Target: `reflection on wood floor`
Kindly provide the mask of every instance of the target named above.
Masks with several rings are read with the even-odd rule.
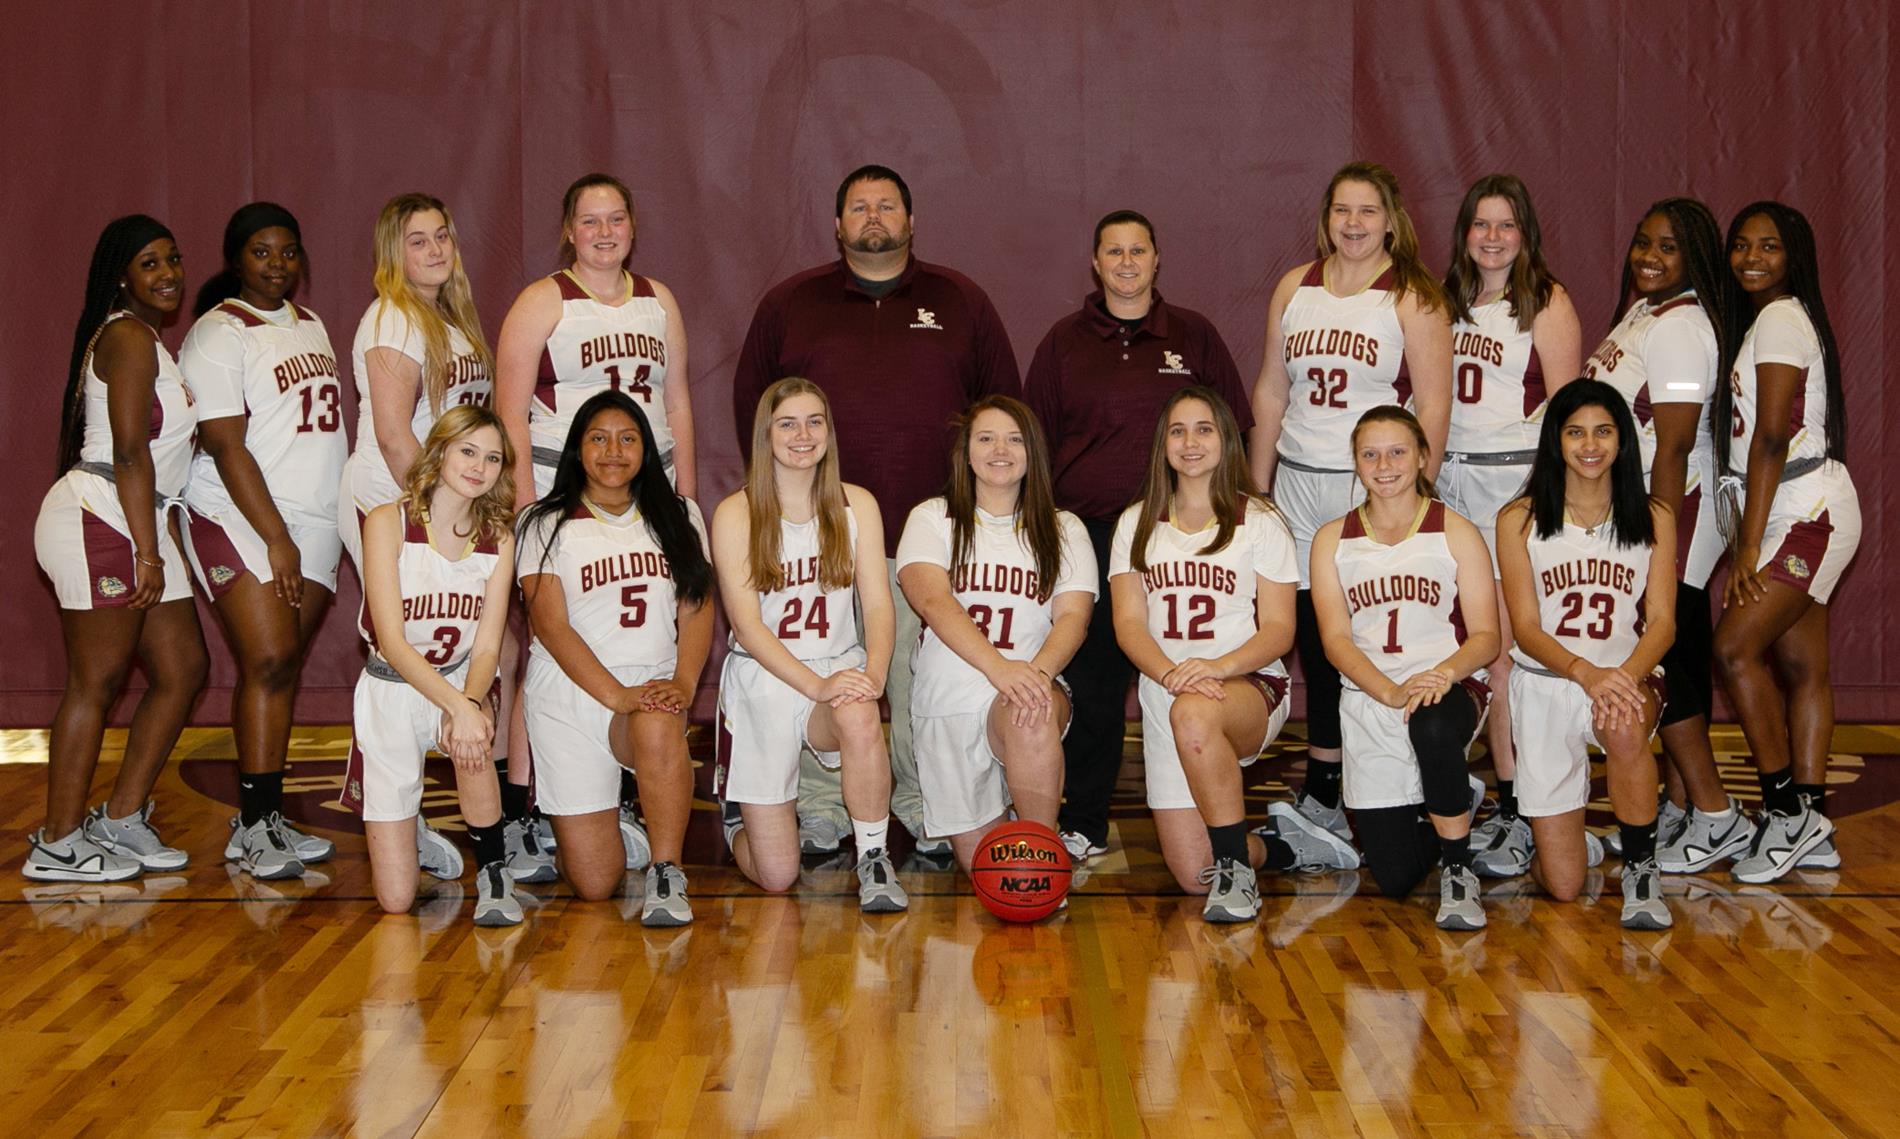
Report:
[[[1355,894],[1357,875],[1266,879],[1260,922],[1235,928],[1202,924],[1197,903],[1172,892],[1135,794],[1118,809],[1114,850],[1095,864],[1066,913],[1035,927],[1004,927],[980,910],[960,875],[907,859],[908,914],[861,916],[848,865],[812,860],[795,897],[762,897],[721,858],[710,804],[696,816],[690,889],[698,923],[674,932],[639,927],[639,875],[610,903],[577,903],[563,887],[533,887],[528,923],[506,931],[471,926],[472,882],[440,884],[411,917],[382,918],[371,901],[361,835],[323,806],[347,733],[318,728],[299,735],[290,813],[338,839],[339,855],[294,883],[256,884],[219,861],[235,791],[228,732],[190,732],[159,788],[156,824],[194,859],[185,870],[112,887],[28,884],[16,872],[43,805],[42,734],[1,732],[0,1033],[15,1133],[55,1135],[1055,1135],[1889,1135],[1900,1095],[1900,729],[1850,728],[1839,733],[1835,797],[1843,870],[1799,873],[1773,888],[1738,887],[1722,873],[1668,881],[1676,929],[1636,935],[1619,929],[1614,860],[1581,905],[1554,906],[1514,883],[1492,885],[1487,932],[1452,936],[1432,926],[1435,891],[1398,904]],[[1281,795],[1298,745],[1250,772],[1250,795]],[[1730,731],[1717,738],[1738,790],[1753,790]],[[452,828],[453,796],[430,812]]]

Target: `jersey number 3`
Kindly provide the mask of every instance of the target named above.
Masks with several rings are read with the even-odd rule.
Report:
[[[340,388],[334,383],[317,386],[306,386],[301,389],[302,420],[297,428],[298,433],[313,432],[329,433],[339,430],[341,425]]]
[[[1345,391],[1348,381],[1348,374],[1343,368],[1327,371],[1316,367],[1309,369],[1308,377],[1315,385],[1309,396],[1310,403],[1316,406],[1346,408]]]
[[[1595,593],[1590,595],[1587,601],[1581,592],[1570,592],[1561,599],[1563,614],[1555,631],[1555,636],[1573,638],[1584,637],[1600,640],[1610,639],[1616,601],[1614,595],[1607,593]],[[1595,615],[1579,629],[1572,625],[1583,614],[1586,604]]]

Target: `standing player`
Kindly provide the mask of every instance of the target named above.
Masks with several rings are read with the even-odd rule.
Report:
[[[1342,797],[1353,812],[1368,867],[1387,898],[1403,898],[1443,859],[1437,925],[1448,930],[1476,930],[1486,925],[1472,860],[1470,821],[1484,788],[1467,770],[1467,750],[1476,737],[1489,701],[1483,667],[1496,656],[1497,625],[1491,557],[1477,528],[1437,499],[1423,470],[1430,455],[1423,429],[1410,412],[1386,405],[1366,412],[1353,432],[1355,464],[1368,498],[1356,510],[1321,527],[1313,545],[1313,600],[1330,660],[1345,678],[1340,710],[1345,762]],[[1285,803],[1274,812],[1285,824],[1331,834]]]
[[[649,422],[628,394],[611,390],[597,394],[577,407],[548,492],[520,517],[517,570],[534,632],[524,696],[527,729],[536,755],[536,794],[541,807],[553,820],[561,872],[585,900],[610,896],[628,868],[627,842],[620,823],[623,769],[635,771],[650,832],[651,863],[646,866],[643,925],[676,926],[693,920],[679,859],[692,806],[692,771],[685,738],[686,718],[711,647],[713,579],[698,508],[669,484]]]
[[[350,776],[344,793],[363,814],[375,892],[386,913],[406,913],[414,901],[418,877],[414,852],[423,839],[420,822],[424,756],[437,741],[455,765],[458,798],[478,859],[475,925],[517,925],[524,917],[506,867],[499,789],[488,755],[495,729],[487,699],[496,671],[512,582],[512,457],[498,417],[476,403],[451,408],[438,419],[406,468],[407,488],[400,500],[373,508],[363,526],[365,611],[371,651],[355,690]],[[430,870],[461,869],[459,853],[449,865]]]
[[[1730,347],[1720,339],[1731,282],[1723,267],[1720,230],[1706,206],[1690,198],[1670,198],[1651,205],[1632,236],[1620,284],[1621,318],[1584,366],[1584,374],[1614,386],[1629,403],[1638,428],[1644,474],[1651,494],[1671,509],[1679,538],[1674,640],[1662,662],[1669,696],[1660,731],[1672,789],[1661,808],[1659,865],[1672,872],[1697,872],[1746,849],[1750,833],[1747,820],[1718,777],[1707,730],[1713,689],[1712,622],[1706,585],[1723,551],[1712,495],[1715,484],[1708,407]]]
[[[1122,514],[1112,544],[1110,578],[1117,633],[1122,648],[1139,671],[1147,793],[1164,859],[1184,891],[1207,894],[1202,916],[1212,922],[1252,921],[1260,907],[1255,869],[1267,860],[1267,844],[1247,835],[1241,771],[1261,754],[1288,717],[1287,677],[1280,659],[1293,644],[1296,573],[1293,538],[1275,510],[1252,489],[1239,427],[1217,393],[1192,385],[1171,397],[1154,432],[1145,494]]]
[[[752,461],[750,425],[758,399],[774,381],[804,376],[823,388],[854,443],[840,477],[865,487],[882,507],[888,592],[895,593],[895,547],[908,507],[932,495],[940,486],[949,423],[973,401],[987,394],[1020,394],[1019,372],[1007,332],[984,290],[953,269],[914,259],[911,189],[893,169],[869,164],[853,171],[837,186],[834,228],[841,256],[837,261],[802,272],[774,286],[759,302],[733,374],[733,420],[742,456]],[[921,798],[909,727],[910,662],[922,632],[917,616],[899,593],[895,595],[896,655],[886,678],[891,704],[890,750],[894,784],[890,807],[926,855],[949,854],[948,843],[924,839]],[[836,851],[850,827],[838,777],[809,759],[802,763],[799,793],[800,845],[807,854]]]
[[[1731,328],[1738,336],[1751,316],[1727,387],[1717,392],[1714,421],[1729,428],[1716,438],[1717,461],[1740,482],[1725,610],[1715,634],[1715,656],[1760,772],[1765,809],[1746,853],[1733,867],[1736,880],[1769,883],[1797,866],[1837,867],[1841,861],[1822,805],[1834,714],[1828,655],[1829,599],[1859,544],[1861,523],[1857,492],[1845,466],[1846,435],[1840,358],[1822,295],[1812,228],[1801,212],[1777,202],[1756,202],[1737,213],[1728,233],[1729,265],[1749,303],[1730,312]],[[1788,687],[1784,694],[1763,655],[1771,650]]]
[[[327,331],[316,315],[289,300],[302,279],[304,256],[297,219],[281,206],[262,201],[239,208],[227,224],[223,245],[226,271],[208,281],[196,299],[197,320],[181,348],[180,366],[198,401],[200,450],[187,489],[186,551],[199,584],[210,599],[238,669],[231,716],[239,762],[240,809],[224,856],[260,880],[301,876],[305,864],[330,858],[334,843],[293,829],[282,817],[282,789],[295,695],[306,654],[334,594],[342,543],[335,523],[340,480],[348,449],[342,418],[342,388]]]
[[[671,291],[658,281],[628,272],[636,231],[630,189],[612,175],[593,173],[576,180],[563,195],[560,270],[525,287],[505,317],[497,352],[497,403],[517,452],[516,490],[523,502],[547,493],[576,409],[597,393],[610,390],[625,393],[642,407],[659,449],[657,458],[678,492],[690,498],[696,493],[696,460],[687,364],[687,338],[679,307]]]
[[[1025,399],[1035,411],[1049,442],[1056,504],[1079,515],[1087,531],[1100,575],[1097,596],[1106,598],[1109,546],[1120,512],[1142,491],[1144,452],[1166,399],[1179,388],[1196,383],[1216,390],[1233,410],[1243,433],[1253,425],[1246,388],[1217,329],[1201,314],[1166,302],[1155,286],[1160,262],[1154,226],[1141,213],[1120,209],[1101,218],[1095,230],[1090,267],[1100,288],[1085,299],[1080,309],[1056,322],[1036,350],[1025,386]],[[1076,862],[1107,851],[1110,799],[1121,768],[1127,690],[1135,671],[1116,643],[1111,605],[1099,604],[1092,612],[1088,633],[1064,674],[1075,693],[1075,721],[1065,739],[1065,789],[1060,828],[1065,845]]]
[[[1513,174],[1493,174],[1475,181],[1463,199],[1454,228],[1445,292],[1453,315],[1454,392],[1445,460],[1436,483],[1448,507],[1476,524],[1495,562],[1495,519],[1501,507],[1522,493],[1537,444],[1543,405],[1548,396],[1577,375],[1582,360],[1580,323],[1566,290],[1547,268],[1541,246],[1541,229],[1526,186]],[[1498,653],[1487,669],[1491,693],[1487,737],[1498,780],[1498,811],[1473,834],[1474,864],[1480,872],[1514,877],[1529,868],[1531,832],[1516,810],[1508,696],[1511,638],[1508,622],[1502,622]]]
[[[1447,434],[1451,392],[1450,322],[1441,287],[1419,260],[1418,240],[1393,173],[1381,164],[1357,161],[1340,169],[1329,182],[1318,217],[1318,258],[1285,274],[1275,288],[1267,314],[1265,358],[1253,394],[1254,425],[1249,442],[1254,484],[1271,489],[1297,544],[1299,655],[1306,689],[1309,761],[1305,783],[1295,802],[1301,812],[1349,842],[1350,832],[1340,801],[1339,675],[1327,659],[1308,590],[1312,537],[1321,525],[1346,513],[1363,493],[1351,467],[1351,430],[1367,408],[1384,404],[1413,405],[1431,446],[1427,475],[1433,474]]]
[[[909,902],[888,855],[892,779],[878,702],[892,658],[894,618],[882,561],[884,545],[878,505],[864,488],[842,482],[829,403],[816,384],[796,376],[773,383],[758,399],[746,486],[715,508],[712,544],[732,640],[720,682],[720,763],[714,785],[722,800],[726,838],[741,872],[770,892],[790,890],[801,868],[797,808],[801,753],[808,748],[827,769],[841,770],[843,794],[857,848],[860,908],[874,913],[904,910]],[[860,639],[853,607],[863,610],[864,636]]]
[[[1656,761],[1649,748],[1663,703],[1658,665],[1674,633],[1675,547],[1673,510],[1645,494],[1634,418],[1617,390],[1599,381],[1577,380],[1550,399],[1525,496],[1509,504],[1497,519],[1497,555],[1516,640],[1511,678],[1519,808],[1535,832],[1531,873],[1557,901],[1574,900],[1582,886],[1586,867],[1601,861],[1601,845],[1582,825],[1590,794],[1589,745],[1603,749],[1624,859],[1622,925],[1635,929],[1666,929],[1673,920],[1661,896],[1657,863]]]
[[[182,260],[169,230],[150,216],[131,215],[108,222],[95,243],[74,338],[59,435],[59,478],[43,498],[33,535],[37,561],[56,589],[67,661],[66,685],[50,734],[46,825],[32,835],[22,874],[38,880],[107,882],[186,865],[185,852],[165,845],[151,825],[151,791],[206,677],[206,657],[187,574],[168,509],[187,481],[196,415],[191,393],[157,332],[166,315],[179,309],[184,287]],[[135,659],[142,661],[149,685],[134,714],[111,799],[89,815],[85,808],[109,709]]]
[[[988,396],[960,416],[946,493],[913,508],[898,546],[898,581],[926,626],[911,693],[911,711],[927,835],[948,837],[966,871],[983,836],[1014,806],[1016,815],[1054,829],[1064,790],[1062,740],[1071,718],[1071,700],[1062,674],[1086,634],[1098,580],[1088,535],[1079,518],[1054,507],[1046,446],[1030,408],[1010,396]]]
[[[358,324],[352,349],[359,408],[356,448],[345,464],[336,522],[345,549],[362,574],[361,524],[371,509],[398,499],[409,468],[436,420],[451,406],[489,404],[492,364],[461,258],[455,223],[440,199],[410,192],[391,199],[380,211],[373,236],[375,299]],[[525,819],[526,772],[519,787],[508,797],[519,805],[510,815],[511,866],[519,878],[541,882],[555,877],[551,858],[541,854]],[[440,856],[430,864],[446,870],[451,847],[424,824],[422,851]],[[503,686],[504,713],[513,705],[513,687]],[[504,640],[504,666],[512,660],[515,641]]]

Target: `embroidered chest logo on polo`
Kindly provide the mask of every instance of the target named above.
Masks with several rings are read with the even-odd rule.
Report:
[[[910,325],[910,329],[920,329],[943,330],[942,326],[937,323],[935,313],[920,306],[916,311],[918,320]]]
[[[1193,375],[1192,371],[1184,366],[1183,356],[1179,353],[1171,351],[1163,350],[1163,365],[1157,369],[1158,374],[1183,375]]]

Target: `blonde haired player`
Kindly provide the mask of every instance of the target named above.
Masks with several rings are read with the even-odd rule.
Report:
[[[975,402],[958,420],[946,493],[912,508],[897,549],[898,581],[927,628],[916,656],[910,706],[927,833],[947,837],[967,870],[981,838],[1013,808],[1018,816],[1055,829],[1063,785],[1062,737],[1069,723],[1072,701],[1060,675],[1086,635],[1097,587],[1096,566],[1087,532],[1078,517],[1054,506],[1046,443],[1031,410],[1018,399],[992,395]]]
[[[341,543],[335,522],[341,473],[348,451],[337,362],[322,320],[290,299],[302,279],[304,255],[298,221],[283,207],[261,201],[236,210],[223,236],[227,272],[207,283],[196,305],[200,315],[181,347],[180,367],[199,401],[199,452],[186,491],[185,552],[231,647],[239,672],[230,715],[239,759],[239,810],[224,856],[258,879],[297,877],[308,863],[328,858],[335,849],[331,840],[295,831],[282,817],[282,789],[295,695],[306,654],[334,595]]]
[[[1190,385],[1171,396],[1156,426],[1143,496],[1122,514],[1111,545],[1110,580],[1118,642],[1139,672],[1147,794],[1163,856],[1184,891],[1207,894],[1202,916],[1213,922],[1252,921],[1260,907],[1255,870],[1267,858],[1264,840],[1247,835],[1241,769],[1259,756],[1288,718],[1287,677],[1280,659],[1294,642],[1293,594],[1298,581],[1292,536],[1274,508],[1253,491],[1234,415],[1211,389]]]
[[[353,738],[344,801],[363,815],[375,892],[386,913],[406,913],[414,901],[418,878],[416,852],[425,838],[420,819],[424,758],[432,743],[440,746],[454,763],[458,798],[475,850],[478,869],[474,923],[483,926],[519,924],[523,916],[506,869],[498,782],[488,754],[495,728],[487,698],[495,675],[513,580],[511,455],[498,417],[484,406],[453,406],[438,419],[409,468],[402,499],[373,508],[363,526],[364,631],[371,651],[354,693]],[[438,877],[459,877],[463,861],[451,845],[448,856],[425,865]]]
[[[1490,696],[1482,669],[1497,654],[1497,615],[1491,559],[1477,528],[1438,499],[1423,472],[1429,455],[1423,429],[1410,412],[1389,405],[1366,412],[1353,432],[1355,466],[1368,498],[1354,511],[1321,527],[1315,538],[1311,571],[1315,608],[1329,657],[1345,678],[1340,711],[1344,752],[1343,802],[1353,810],[1367,865],[1384,896],[1402,899],[1442,860],[1438,926],[1453,930],[1473,930],[1485,926],[1470,842],[1471,818],[1483,796],[1483,784],[1468,774],[1466,756],[1484,720]],[[1282,837],[1299,827],[1321,841],[1334,836],[1286,804],[1273,804]]]
[[[714,558],[732,637],[720,682],[720,752],[714,788],[722,799],[726,837],[742,873],[768,891],[785,892],[796,882],[801,863],[796,814],[800,754],[807,747],[828,767],[841,769],[845,802],[857,847],[860,906],[868,912],[896,912],[909,905],[888,853],[892,777],[879,704],[893,652],[895,616],[884,566],[882,525],[876,502],[863,488],[841,482],[829,404],[815,383],[796,377],[776,381],[760,396],[754,420],[752,457],[745,486],[717,506],[712,526]],[[853,608],[864,611],[862,639]]]

